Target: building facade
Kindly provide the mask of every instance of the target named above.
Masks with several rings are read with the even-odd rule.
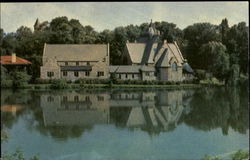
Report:
[[[150,69],[152,73],[140,71],[141,80],[150,80],[173,81],[181,81],[192,78],[188,75],[193,73],[193,71],[186,61],[183,57],[181,52],[176,42],[169,43],[165,40],[161,41],[159,37],[160,35],[159,31],[155,28],[155,24],[151,22],[149,28],[147,33],[146,33],[135,42],[127,42],[126,45],[125,50],[122,56],[122,63],[128,67],[121,66],[124,68],[122,72],[128,72],[134,68],[142,68],[146,66],[149,71]],[[134,79],[129,77],[119,76],[122,79]],[[120,70],[118,69],[116,73],[120,75]],[[186,76],[183,75],[183,70],[185,70]],[[149,75],[143,78],[143,74]],[[189,70],[185,69],[189,68]]]
[[[41,68],[41,79],[64,79],[68,81],[74,81],[80,78],[91,79],[107,79],[114,75],[117,79],[128,80],[150,80],[171,81],[175,82],[187,80],[191,80],[194,78],[192,69],[184,58],[176,42],[169,43],[167,40],[160,40],[160,33],[156,28],[154,23],[151,21],[147,32],[135,42],[127,42],[123,53],[121,57],[121,65],[109,65],[109,44],[45,44],[43,56],[43,65]]]
[[[52,44],[45,44],[44,48],[43,57],[42,62],[43,60],[43,66],[41,66],[41,79],[64,79],[68,81],[74,81],[80,78],[93,79],[105,79],[109,78],[109,44]]]

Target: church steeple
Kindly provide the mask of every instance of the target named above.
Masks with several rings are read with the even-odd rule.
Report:
[[[152,18],[151,21],[151,23],[150,21],[148,32],[150,37],[152,37],[156,35],[160,35],[158,30],[156,29],[155,25],[156,24],[152,22]]]
[[[39,19],[37,18],[35,23],[34,26],[35,27],[40,25]]]

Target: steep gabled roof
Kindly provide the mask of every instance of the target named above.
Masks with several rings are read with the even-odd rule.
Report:
[[[167,55],[168,57],[168,50],[167,47],[161,55],[156,64],[157,67],[166,67],[170,66],[168,62],[169,62]]]
[[[183,59],[182,55],[177,47],[178,46],[173,43],[168,43],[168,45],[171,50],[176,57],[179,62],[181,63],[184,61],[184,57]]]
[[[126,46],[128,50],[128,52],[131,58],[132,63],[141,63],[143,55],[146,45],[146,43],[126,43]]]
[[[58,61],[98,61],[103,60],[104,56],[108,56],[108,45],[104,44],[45,44],[44,49],[43,57],[50,58],[54,58]]]

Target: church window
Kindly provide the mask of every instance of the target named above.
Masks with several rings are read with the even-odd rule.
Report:
[[[173,63],[172,64],[172,71],[177,71],[177,63],[175,62]]]

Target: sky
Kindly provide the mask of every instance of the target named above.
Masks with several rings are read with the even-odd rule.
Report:
[[[154,21],[164,21],[174,23],[181,29],[193,24],[194,23],[205,22],[209,22],[213,24],[220,24],[223,18],[227,18],[230,26],[243,21],[249,25],[248,8],[248,1],[242,2],[237,1],[233,2],[224,2],[219,2],[65,2],[57,3],[53,2],[41,3],[0,3],[1,7],[1,26],[4,30],[5,33],[14,32],[21,26],[27,26],[33,30],[33,26],[37,17],[40,21],[51,21],[53,18],[61,16],[66,16],[70,19],[78,19],[82,25],[90,25],[97,31],[101,31],[105,29],[109,29],[111,30],[119,26],[125,26],[130,24],[139,25],[145,22],[150,22],[151,18]]]

